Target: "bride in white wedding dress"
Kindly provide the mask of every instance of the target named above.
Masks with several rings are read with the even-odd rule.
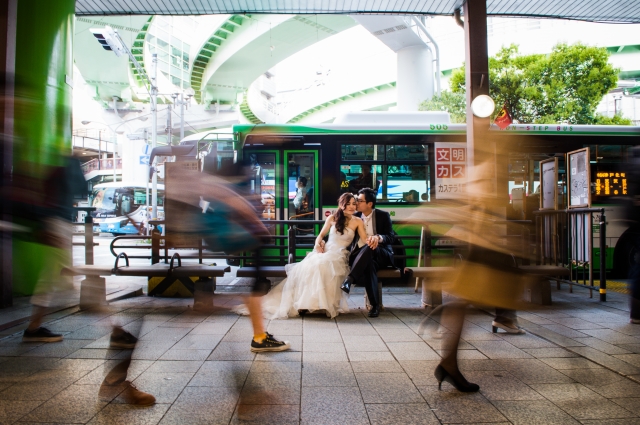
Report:
[[[303,261],[286,266],[287,277],[262,298],[264,317],[268,319],[280,319],[299,316],[299,310],[317,311],[324,310],[329,317],[334,318],[340,313],[348,312],[347,295],[339,288],[349,271],[348,261],[349,247],[357,231],[362,240],[367,239],[363,222],[360,218],[352,216],[356,211],[356,198],[350,193],[345,193],[338,200],[338,210],[328,218],[316,239],[314,250],[306,256]],[[242,314],[247,314],[246,307],[242,306],[236,310]],[[329,238],[325,246],[323,239],[328,232]]]

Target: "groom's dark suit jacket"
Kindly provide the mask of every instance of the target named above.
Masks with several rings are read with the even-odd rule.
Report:
[[[392,245],[395,233],[393,230],[390,214],[385,211],[374,209],[373,211],[372,224],[374,234],[382,236],[382,240],[374,252],[377,258],[377,268],[392,267],[394,266],[393,252]],[[357,232],[350,248],[352,254],[357,250],[359,238]],[[362,218],[362,212],[357,212],[353,215]]]

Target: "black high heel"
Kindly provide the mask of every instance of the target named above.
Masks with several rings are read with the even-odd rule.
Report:
[[[453,386],[460,392],[475,392],[479,391],[479,386],[476,384],[468,382],[460,372],[458,369],[454,375],[453,375],[448,372],[442,365],[438,365],[434,372],[434,377],[435,375],[439,385],[438,387],[441,391],[441,385],[443,381],[450,383]]]

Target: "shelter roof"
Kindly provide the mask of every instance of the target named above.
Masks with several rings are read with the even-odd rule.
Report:
[[[338,1],[316,0],[135,0],[124,1],[113,0],[76,0],[76,15],[184,15],[262,13],[291,14],[356,14],[361,13],[447,15],[453,14],[455,9],[461,8],[465,0],[352,0]],[[640,3],[636,0],[487,0],[487,11],[490,16],[510,16],[571,19],[598,22],[629,23],[640,23]]]

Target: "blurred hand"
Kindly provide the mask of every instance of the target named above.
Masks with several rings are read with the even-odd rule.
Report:
[[[366,242],[370,249],[374,250],[377,248],[379,241],[377,235],[373,235],[375,236],[371,236],[367,237]]]
[[[320,243],[315,246],[315,250],[320,253],[324,253],[325,251],[325,243],[326,242],[322,241]]]

